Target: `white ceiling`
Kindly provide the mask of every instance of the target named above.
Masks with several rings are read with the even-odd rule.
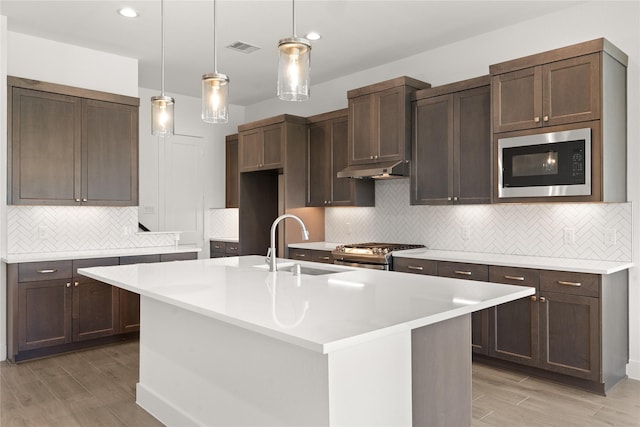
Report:
[[[315,84],[392,61],[578,4],[585,1],[384,1],[342,0],[321,1],[299,0],[295,3],[297,35],[302,36],[312,30],[320,32],[324,38],[313,43],[311,82]],[[139,86],[152,89],[160,89],[160,0],[76,0],[66,1],[0,0],[0,14],[8,16],[8,30],[139,59]],[[274,96],[277,73],[277,43],[279,39],[292,36],[292,2],[267,0],[217,0],[217,21],[218,71],[229,75],[231,104],[249,105]],[[165,0],[166,91],[199,97],[201,75],[213,71],[213,0]],[[256,52],[248,54],[228,50],[226,46],[238,40],[262,47]],[[135,19],[125,19],[115,12],[124,5],[135,7],[141,15]]]

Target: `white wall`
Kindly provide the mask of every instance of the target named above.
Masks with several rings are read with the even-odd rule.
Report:
[[[205,124],[201,119],[201,99],[172,93],[166,94],[175,98],[175,134],[203,137],[204,145],[204,214],[204,240],[206,244],[209,233],[208,208],[225,208],[225,136],[237,132],[238,124],[244,123],[244,107],[230,105],[229,124]],[[139,176],[140,182],[139,217],[141,222],[152,230],[158,230],[160,209],[159,204],[163,198],[159,193],[162,189],[159,185],[160,179],[159,174],[165,168],[160,164],[163,160],[159,150],[163,143],[162,138],[151,135],[150,97],[159,95],[159,91],[154,89],[139,88],[140,102]],[[208,257],[208,245],[205,245],[199,257]]]
[[[591,1],[568,9],[429,51],[398,61],[321,84],[312,87],[312,100],[306,104],[284,102],[272,99],[246,108],[247,122],[281,113],[308,115],[317,114],[346,106],[346,90],[402,75],[406,75],[429,82],[434,86],[487,74],[489,65],[495,63],[602,37],[606,38],[630,56],[627,72],[628,92],[628,200],[634,202],[640,201],[640,172],[637,167],[637,160],[640,156],[640,67],[640,3],[636,1]],[[629,376],[640,380],[640,268],[630,269],[629,299],[630,355]],[[640,209],[633,209],[633,242],[634,262],[638,265],[640,258]]]
[[[14,76],[107,92],[136,97],[138,93],[138,60],[134,59],[35,37],[19,33],[9,32],[8,37],[9,48],[8,55],[8,74]]]

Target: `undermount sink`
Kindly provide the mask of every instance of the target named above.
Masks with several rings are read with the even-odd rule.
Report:
[[[342,270],[324,269],[305,266],[300,265],[300,274],[307,275],[323,275],[337,273],[344,271]],[[277,270],[280,271],[293,272],[296,264],[292,263],[283,263],[277,265]],[[269,266],[265,264],[266,265],[257,265],[253,267],[268,270]]]

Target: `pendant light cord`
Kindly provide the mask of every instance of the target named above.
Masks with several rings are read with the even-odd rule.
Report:
[[[293,34],[294,39],[296,36],[296,29],[295,10],[295,0],[292,0],[292,12]]]
[[[214,47],[213,51],[214,55],[214,73],[218,74],[217,67],[217,51],[216,44],[217,22],[216,20],[217,16],[216,9],[217,5],[216,0],[213,1],[214,10],[214,14],[213,18],[214,24],[214,30],[213,39]]]
[[[164,76],[165,72],[165,50],[164,15],[164,0],[161,0],[161,96],[165,96]]]

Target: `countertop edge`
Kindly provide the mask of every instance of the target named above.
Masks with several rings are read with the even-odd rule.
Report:
[[[78,251],[41,253],[17,254],[2,256],[1,261],[7,264],[47,261],[56,261],[80,259],[102,258],[131,256],[142,255],[167,254],[180,253],[201,252],[203,248],[186,246],[178,247],[172,246],[164,247],[126,248]]]

